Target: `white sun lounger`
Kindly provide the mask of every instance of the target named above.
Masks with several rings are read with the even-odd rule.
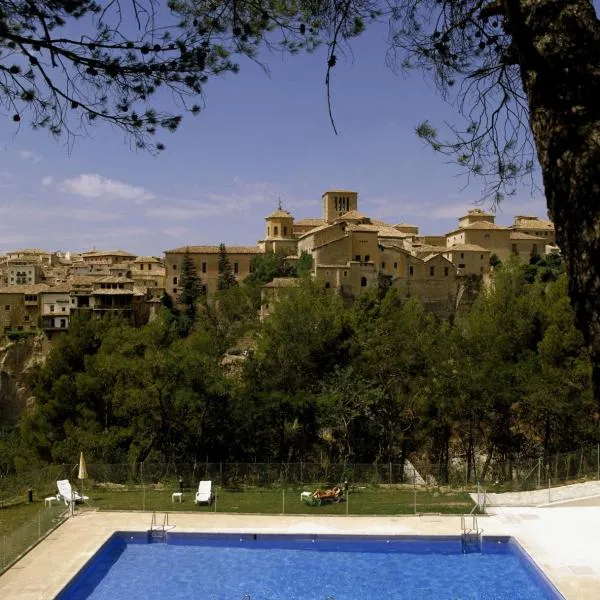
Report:
[[[212,481],[201,481],[195,496],[195,502],[198,504],[202,503],[206,503],[211,504],[214,498],[214,495],[212,491]]]

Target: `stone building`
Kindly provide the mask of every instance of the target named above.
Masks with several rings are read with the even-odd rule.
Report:
[[[165,288],[167,293],[175,299],[180,292],[180,279],[184,256],[187,254],[192,260],[195,266],[197,274],[201,281],[203,292],[210,297],[216,293],[219,274],[219,246],[184,246],[165,251]],[[251,272],[251,261],[255,256],[265,254],[261,246],[229,246],[225,249],[232,268],[233,276],[240,282]]]

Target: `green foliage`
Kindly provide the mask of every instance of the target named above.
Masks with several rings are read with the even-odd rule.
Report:
[[[296,263],[296,275],[299,277],[307,277],[311,275],[313,264],[313,260],[311,255],[307,251],[302,251],[301,254]]]
[[[374,288],[347,306],[338,295],[305,277],[296,286],[281,288],[276,310],[260,324],[245,285],[220,291],[215,302],[204,307],[183,337],[179,318],[165,308],[152,323],[137,329],[119,321],[74,318],[70,331],[59,339],[43,365],[32,368],[29,382],[35,396],[35,407],[24,416],[19,432],[0,440],[4,471],[42,462],[72,462],[82,449],[90,459],[110,462],[155,461],[277,461],[398,462],[416,456],[434,465],[440,482],[449,480],[455,453],[467,457],[467,476],[471,481],[491,470],[495,461],[521,456],[548,456],[596,440],[596,415],[590,387],[590,359],[575,326],[564,274],[551,281],[543,276],[548,265],[509,260],[479,294],[470,313],[450,323],[441,323],[416,300],[403,298],[393,286],[383,296]],[[224,367],[224,354],[242,340],[253,352],[238,355],[232,372]],[[476,470],[476,456],[487,456],[485,464]]]
[[[183,258],[179,280],[179,286],[181,291],[178,297],[178,301],[184,308],[185,313],[192,322],[195,319],[197,311],[197,304],[202,294],[202,286],[200,278],[197,273],[195,264],[187,251]]]
[[[244,284],[249,291],[254,306],[258,310],[260,306],[260,299],[261,287],[265,284],[271,282],[274,278],[285,277],[292,277],[296,276],[296,272],[293,266],[289,265],[285,259],[287,255],[283,252],[275,252],[262,255],[258,255],[251,260],[251,273],[244,279]],[[303,259],[304,265],[307,259]]]
[[[226,247],[224,243],[219,244],[218,273],[217,289],[220,291],[227,290],[237,285],[237,281],[234,275],[231,263],[228,256]]]

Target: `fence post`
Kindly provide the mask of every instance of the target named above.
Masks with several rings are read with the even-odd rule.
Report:
[[[551,480],[549,477],[548,482],[548,503],[552,502],[551,501]]]
[[[597,478],[600,482],[600,442],[597,447]]]
[[[143,460],[140,464],[140,477],[142,485],[142,511],[145,512],[145,484],[143,470],[143,464],[144,466]]]
[[[282,514],[285,514],[285,488],[283,488],[282,491]]]
[[[393,463],[389,462],[389,483],[391,484],[393,483],[392,478],[392,464]]]
[[[541,458],[542,457],[538,458],[538,470],[537,485],[538,489],[541,485]]]
[[[38,539],[42,538],[41,537],[41,511],[38,511]]]
[[[413,464],[413,495],[414,513],[416,516],[417,512],[417,502],[416,481],[416,470]]]

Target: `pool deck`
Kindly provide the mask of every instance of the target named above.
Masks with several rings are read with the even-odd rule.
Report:
[[[479,526],[484,529],[484,535],[509,535],[515,537],[565,597],[570,600],[590,600],[599,598],[600,582],[600,506],[560,507],[549,508],[495,508],[496,514],[479,517]],[[105,512],[79,512],[53,532],[27,555],[0,577],[0,597],[4,600],[41,600],[54,598],[84,564],[115,531],[145,531],[150,527],[151,513]],[[460,535],[460,517],[431,515],[390,517],[293,515],[279,516],[179,512],[168,515],[177,532],[274,533],[299,534],[420,535]]]

